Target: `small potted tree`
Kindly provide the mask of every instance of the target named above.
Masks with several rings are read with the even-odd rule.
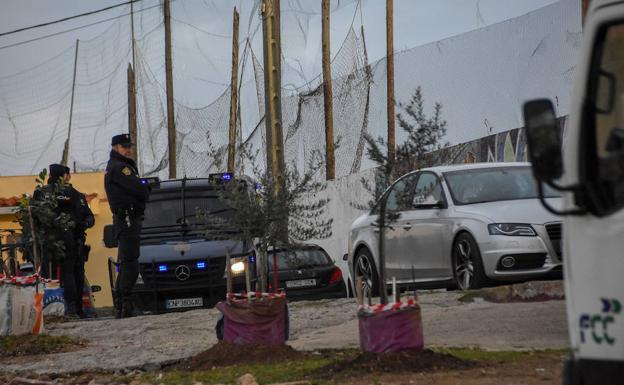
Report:
[[[232,208],[232,214],[226,217],[204,217],[208,232],[213,236],[219,236],[220,228],[236,229],[235,233],[227,234],[247,241],[252,241],[257,253],[256,268],[258,280],[255,292],[233,293],[228,290],[227,299],[216,306],[223,314],[223,339],[227,342],[242,344],[283,344],[287,338],[288,315],[285,294],[279,292],[276,284],[272,284],[272,290],[268,290],[268,258],[276,258],[276,251],[292,249],[311,239],[323,239],[331,236],[333,219],[327,216],[328,197],[321,197],[326,184],[315,179],[315,173],[323,168],[322,157],[317,153],[312,156],[305,172],[301,173],[292,163],[284,171],[282,183],[277,183],[271,173],[258,167],[257,153],[252,153],[245,144],[237,147],[238,175],[244,170],[243,158],[252,174],[246,181],[240,176],[234,178],[235,182],[231,187],[219,189],[221,198]],[[222,168],[222,157],[219,151],[213,151],[216,169]],[[248,188],[251,182],[253,189]]]
[[[373,183],[363,177],[362,184],[372,197],[367,206],[359,205],[361,209],[376,209],[378,214],[375,224],[378,230],[379,288],[380,304],[373,307],[370,300],[373,285],[356,278],[356,291],[360,305],[359,318],[360,343],[363,350],[376,353],[397,351],[409,349],[422,349],[424,345],[420,311],[415,292],[414,297],[402,303],[396,287],[393,283],[392,300],[388,301],[385,265],[385,232],[400,217],[400,213],[387,207],[387,191],[394,181],[405,173],[425,166],[430,153],[441,148],[440,142],[446,132],[446,123],[442,118],[442,104],[435,103],[433,116],[429,118],[424,114],[424,101],[421,88],[418,87],[407,104],[398,104],[405,112],[397,114],[399,125],[407,135],[406,140],[396,148],[395,157],[390,156],[383,150],[387,148],[387,142],[382,138],[365,137],[367,145],[367,156],[378,165]],[[407,186],[405,196],[398,196],[396,200],[410,200],[409,190],[414,190],[416,186]],[[366,294],[369,298],[369,305],[364,305],[363,298]]]

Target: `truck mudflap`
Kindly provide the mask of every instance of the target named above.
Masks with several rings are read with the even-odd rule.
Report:
[[[621,385],[624,380],[624,361],[620,360],[579,359],[568,357],[565,362],[562,373],[562,381],[563,385]]]

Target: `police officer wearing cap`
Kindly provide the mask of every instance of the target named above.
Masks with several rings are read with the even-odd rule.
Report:
[[[70,178],[69,168],[60,164],[51,164],[49,168],[49,176],[47,185],[36,189],[33,195],[33,199],[40,200],[46,196],[52,196],[57,200],[56,215],[65,214],[70,216],[73,228],[57,228],[54,236],[56,240],[63,243],[65,251],[63,259],[58,256],[44,256],[43,262],[42,275],[47,278],[56,278],[56,265],[60,266],[60,281],[64,290],[65,314],[67,318],[74,319],[80,316],[81,293],[84,280],[84,265],[79,259],[80,248],[76,235],[77,229],[85,229],[93,225],[93,218],[92,213],[90,219],[86,218],[83,205],[87,205],[82,195],[69,184]]]
[[[64,166],[65,170],[64,179],[69,190],[77,203],[73,208],[77,210],[74,214],[74,220],[75,224],[74,231],[74,236],[75,246],[73,263],[63,267],[66,269],[73,269],[73,275],[76,287],[77,297],[75,302],[76,312],[81,319],[87,317],[83,310],[83,293],[85,282],[85,264],[87,260],[90,247],[86,242],[86,231],[95,225],[95,219],[84,194],[77,190],[70,184],[71,176],[70,169]]]
[[[133,144],[128,134],[121,134],[113,137],[111,142],[112,148],[106,170],[105,179],[105,188],[111,210],[113,214],[113,223],[118,243],[118,252],[119,274],[117,278],[115,294],[117,317],[133,317],[132,289],[139,275],[140,233],[146,203],[149,193],[148,187],[139,178],[136,164],[133,159]]]

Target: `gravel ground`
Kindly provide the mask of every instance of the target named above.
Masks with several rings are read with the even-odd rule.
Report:
[[[47,325],[47,331],[53,335],[66,335],[88,340],[87,348],[78,351],[43,356],[0,359],[2,371],[33,371],[39,373],[60,373],[84,371],[112,371],[126,369],[156,370],[162,365],[195,355],[216,343],[214,329],[219,313],[215,308],[154,316],[146,316],[120,320],[107,319]],[[457,292],[429,292],[420,295],[426,345],[431,346],[473,346],[497,350],[563,348],[568,347],[568,340],[564,300],[557,300],[544,302],[492,303],[476,298],[474,302],[465,303],[458,300],[462,295]],[[308,350],[331,348],[358,347],[358,336],[356,306],[353,299],[330,300],[297,302],[289,304],[291,331],[290,343],[295,349]]]

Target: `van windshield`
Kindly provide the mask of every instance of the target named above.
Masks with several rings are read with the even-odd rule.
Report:
[[[205,189],[185,190],[183,195],[181,189],[165,189],[153,191],[146,205],[145,215],[141,233],[142,242],[158,242],[164,239],[180,238],[213,239],[231,238],[235,234],[240,233],[240,230],[232,228],[226,223],[231,223],[235,214],[234,209],[227,204],[213,189]]]
[[[501,201],[528,199],[538,199],[537,183],[532,174],[530,167],[503,167],[499,168],[490,168],[463,170],[443,173],[451,193],[455,205],[462,205]],[[560,193],[544,184],[544,197],[549,198],[555,198],[560,197]]]

